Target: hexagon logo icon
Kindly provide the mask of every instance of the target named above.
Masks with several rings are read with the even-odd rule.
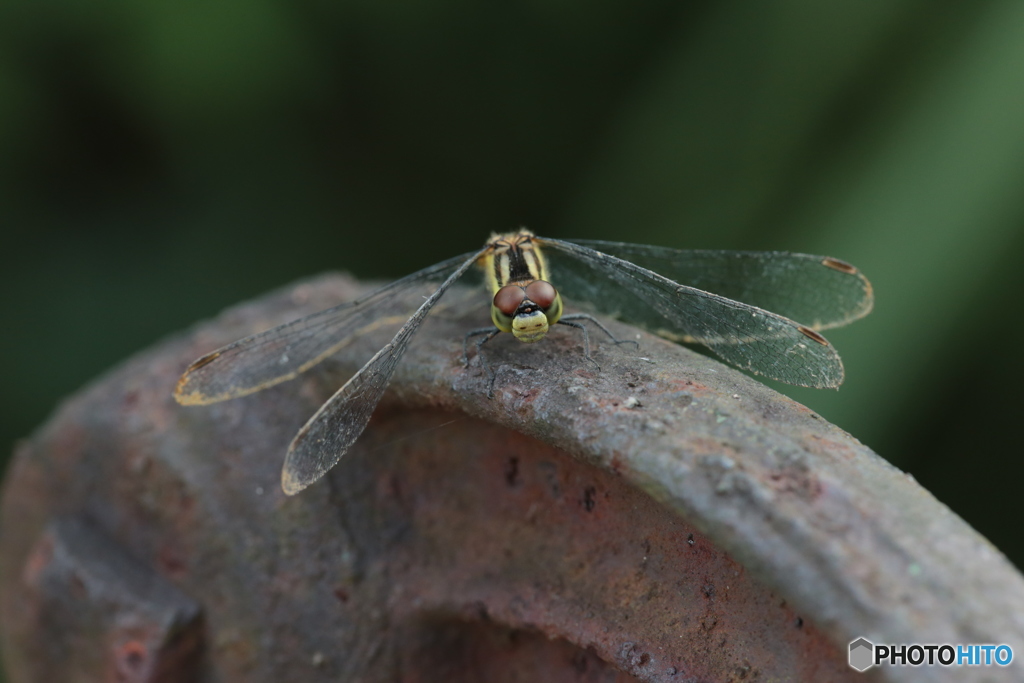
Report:
[[[873,651],[874,647],[872,643],[864,638],[860,637],[849,644],[849,665],[856,670],[863,672],[873,665]]]

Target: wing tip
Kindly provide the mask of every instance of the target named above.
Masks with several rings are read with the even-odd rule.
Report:
[[[327,404],[323,405],[317,412],[297,433],[288,447],[281,473],[281,490],[288,496],[294,496],[321,478],[329,468],[322,469],[311,476],[307,468],[303,473],[303,468],[297,467],[295,463],[308,459],[299,455],[299,449],[308,436],[310,426],[320,414]]]
[[[203,397],[199,394],[194,392],[190,393],[185,393],[176,389],[172,396],[179,405],[186,406],[197,406],[204,405]]]
[[[185,406],[204,405],[204,396],[199,392],[193,389],[188,389],[188,385],[191,379],[187,370],[179,379],[173,392],[173,397],[178,404]]]
[[[281,487],[286,496],[293,496],[305,489],[313,482],[309,481],[303,481],[294,474],[286,465],[282,470],[281,477]]]
[[[184,406],[203,406],[213,404],[231,397],[229,396],[211,396],[203,393],[197,389],[188,387],[193,377],[187,372],[179,378],[173,393],[173,397],[178,404]]]
[[[206,396],[196,389],[188,387],[193,378],[193,373],[216,360],[222,352],[218,350],[202,356],[191,363],[178,380],[173,393],[174,398],[178,404],[187,406],[202,405],[213,402]]]
[[[820,257],[821,265],[847,275],[854,276],[860,283],[863,293],[863,297],[859,306],[844,319],[836,323],[828,325],[827,328],[842,326],[864,317],[872,311],[874,306],[874,297],[873,286],[866,276],[859,269],[845,261],[831,257]]]

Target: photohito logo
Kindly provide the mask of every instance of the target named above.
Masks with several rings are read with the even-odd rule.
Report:
[[[892,666],[935,666],[1007,666],[1013,661],[1013,651],[1009,645],[979,644],[962,645],[942,644],[876,645],[861,636],[849,644],[849,666],[862,672],[873,666],[885,664]]]

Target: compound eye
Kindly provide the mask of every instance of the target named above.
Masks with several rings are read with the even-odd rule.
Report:
[[[493,305],[502,313],[507,316],[512,317],[521,303],[525,300],[527,295],[525,290],[521,287],[516,285],[506,285],[498,290],[493,299]]]
[[[557,292],[552,284],[546,281],[540,280],[536,280],[528,285],[525,290],[526,297],[530,300],[538,305],[541,309],[546,310],[554,303],[557,296]]]

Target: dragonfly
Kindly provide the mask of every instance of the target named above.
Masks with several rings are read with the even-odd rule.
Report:
[[[690,250],[594,240],[565,240],[542,237],[522,228],[514,232],[492,234],[483,248],[442,261],[395,281],[363,297],[241,339],[199,358],[185,370],[173,394],[182,405],[205,405],[245,396],[294,378],[334,354],[358,336],[388,325],[401,325],[392,338],[304,423],[287,450],[281,477],[282,491],[292,496],[324,476],[359,438],[416,332],[444,294],[471,271],[483,275],[491,295],[491,326],[469,331],[463,341],[463,358],[468,367],[468,340],[478,335],[477,354],[494,387],[494,373],[480,352],[483,343],[504,332],[523,342],[536,343],[560,323],[583,331],[585,359],[592,360],[585,321],[595,324],[617,343],[624,343],[588,313],[564,314],[562,296],[675,341],[702,345],[720,358],[751,373],[797,386],[837,388],[845,376],[840,356],[820,332],[852,322],[868,314],[874,304],[871,284],[854,266],[835,258],[788,252]]]

